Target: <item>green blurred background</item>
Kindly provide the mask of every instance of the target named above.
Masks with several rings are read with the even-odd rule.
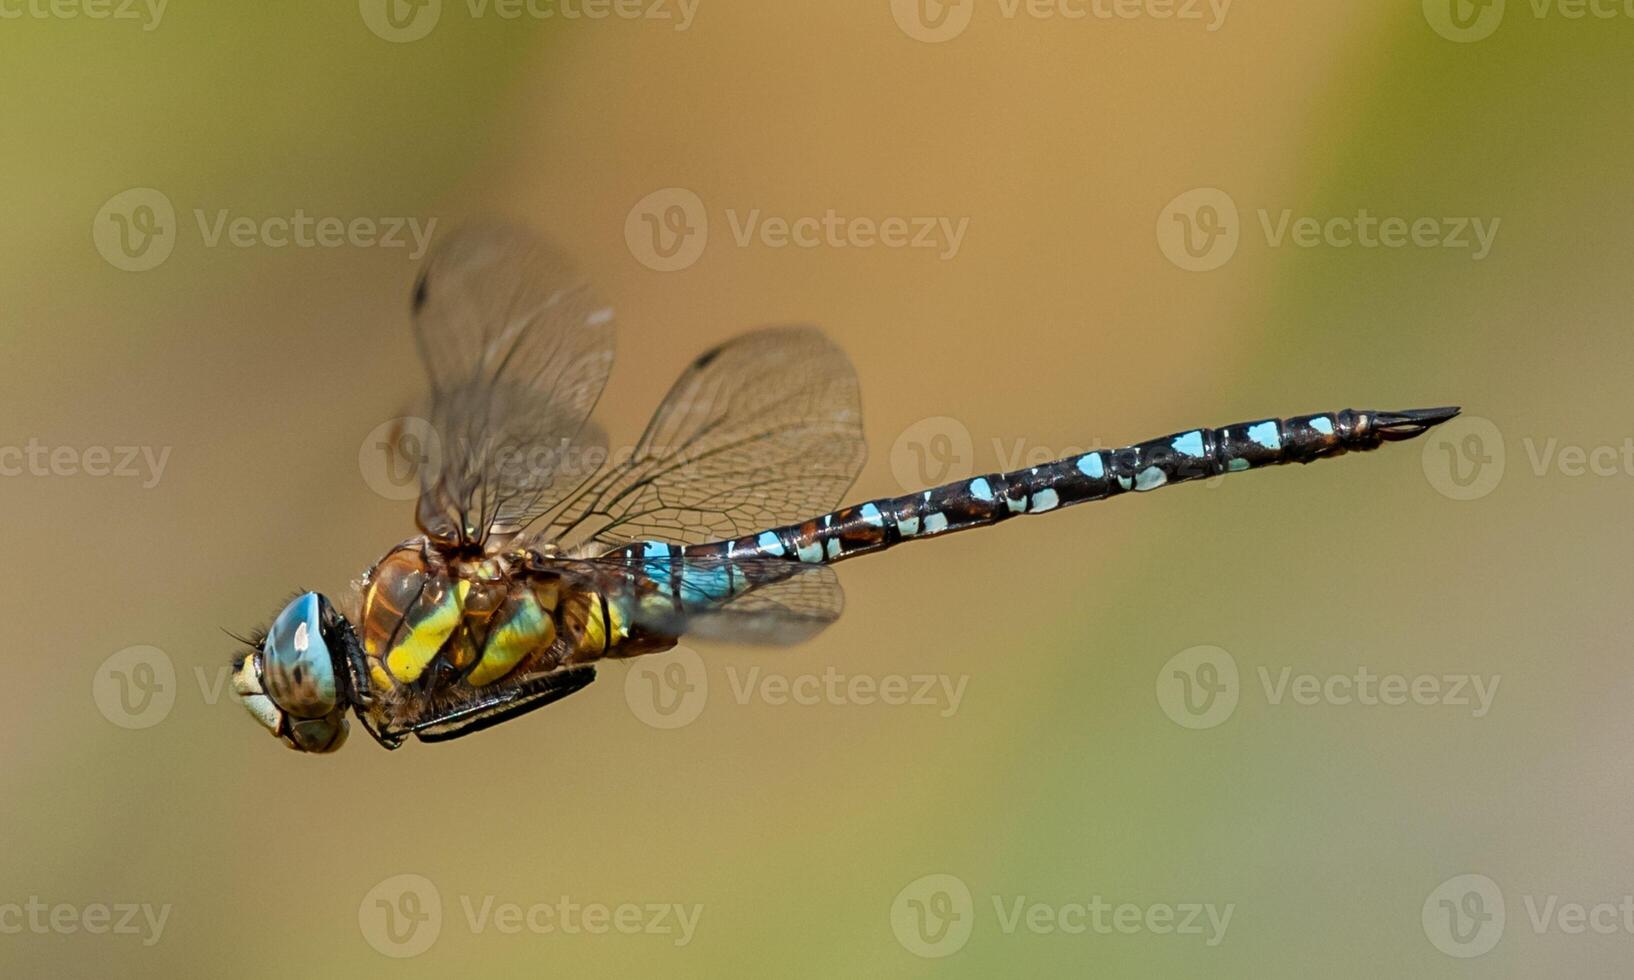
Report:
[[[0,477],[6,682],[0,689],[0,972],[8,976],[1387,976],[1626,976],[1634,923],[1605,913],[1581,930],[1566,906],[1634,902],[1628,576],[1634,336],[1628,329],[1634,19],[1532,2],[1255,3],[1112,6],[1137,16],[1042,17],[1028,4],[901,2],[659,4],[656,16],[506,16],[462,0],[386,13],[383,2],[83,7],[17,3],[0,16],[0,446],[169,450],[156,478],[24,473]],[[296,586],[335,593],[412,529],[411,504],[381,499],[364,477],[370,431],[408,406],[422,383],[404,312],[415,248],[212,246],[195,218],[291,216],[517,217],[566,245],[620,310],[620,365],[602,408],[611,431],[630,439],[687,357],[747,326],[818,321],[854,356],[873,454],[852,499],[898,493],[923,451],[944,471],[1000,470],[1012,453],[1124,444],[1200,424],[1344,408],[1462,404],[1474,419],[1380,454],[1094,506],[846,565],[847,615],[818,640],[789,654],[700,647],[710,689],[695,722],[664,730],[637,706],[649,666],[614,665],[582,696],[476,738],[384,754],[360,733],[335,757],[299,758],[261,733],[222,687],[235,632],[265,621]],[[731,224],[762,214],[969,218],[956,255],[921,249],[739,246]],[[1274,703],[1261,674],[1355,675],[1474,676],[1498,690],[1487,712],[1455,704]],[[1499,222],[1490,249],[1272,242],[1264,222],[1359,215]],[[778,676],[938,677],[966,685],[957,708],[734,697],[754,667]],[[691,936],[501,929],[466,908],[552,906],[676,903],[700,912]],[[1240,673],[1235,710],[1208,729],[1177,725],[1159,692],[1177,654],[1201,645],[1226,650]],[[708,246],[686,269],[659,273],[641,259],[638,202],[675,187],[706,203]],[[174,208],[169,257],[139,273],[104,258],[112,199],[131,188],[157,189]],[[1141,911],[1200,903],[1232,915],[1222,935],[1035,927],[1096,898]],[[1176,202],[1206,201],[1241,241],[1190,271],[1168,257]],[[162,933],[88,934],[99,905],[165,908]],[[381,915],[441,913],[383,932]]]

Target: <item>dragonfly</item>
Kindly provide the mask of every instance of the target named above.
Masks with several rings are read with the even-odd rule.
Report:
[[[614,359],[614,316],[555,249],[519,226],[479,223],[451,234],[430,255],[411,293],[413,332],[429,378],[416,510],[419,533],[393,548],[367,571],[343,607],[319,592],[300,592],[234,656],[233,689],[251,715],[287,746],[306,753],[331,753],[346,741],[350,714],[385,748],[460,738],[555,703],[592,683],[598,662],[661,653],[685,637],[768,646],[807,641],[841,615],[844,597],[833,566],[851,558],[1092,501],[1281,464],[1310,463],[1415,437],[1459,414],[1457,408],[1395,411],[1352,410],[1193,429],[1113,450],[1093,451],[1015,472],[986,474],[918,492],[839,508],[866,460],[858,382],[849,358],[817,328],[777,325],[744,333],[699,355],[679,376],[634,447],[615,455],[592,417]]]

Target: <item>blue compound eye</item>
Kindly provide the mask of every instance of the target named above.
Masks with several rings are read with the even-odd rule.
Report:
[[[335,710],[337,698],[333,661],[322,631],[322,616],[325,600],[316,593],[306,593],[293,600],[278,616],[270,628],[263,646],[263,667],[266,692],[277,706],[295,718],[313,719],[325,717]]]

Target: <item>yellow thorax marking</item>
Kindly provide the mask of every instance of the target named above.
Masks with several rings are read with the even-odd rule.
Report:
[[[411,684],[417,680],[435,658],[448,638],[459,625],[463,614],[463,604],[470,587],[470,583],[462,579],[456,581],[454,591],[444,594],[442,600],[415,623],[405,618],[403,638],[386,656],[386,667],[392,677],[402,684]]]
[[[466,683],[474,687],[480,687],[501,679],[512,671],[530,653],[553,643],[556,635],[554,622],[531,590],[519,591],[501,613],[505,617],[488,635],[477,665],[466,678]]]
[[[584,647],[587,652],[600,653],[623,641],[628,635],[628,625],[616,600],[609,599],[605,605],[612,621],[612,642],[608,642],[607,624],[603,614],[603,596],[597,592],[585,593],[585,599],[588,605],[584,633]]]

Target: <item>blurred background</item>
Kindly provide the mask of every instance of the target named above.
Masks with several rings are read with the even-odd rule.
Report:
[[[0,698],[0,971],[9,976],[995,976],[1622,976],[1634,950],[1628,570],[1634,438],[1629,90],[1634,19],[1621,3],[981,0],[762,5],[734,0],[382,0],[226,5],[0,2],[0,513],[6,680]],[[412,505],[381,481],[378,431],[422,390],[405,301],[427,240],[480,213],[534,225],[569,249],[619,311],[620,359],[600,417],[628,441],[689,357],[744,328],[779,320],[820,322],[854,357],[872,453],[852,501],[1239,418],[1461,403],[1465,420],[1378,454],[1114,501],[846,564],[847,615],[816,641],[788,653],[696,647],[602,672],[601,683],[549,710],[464,741],[384,753],[359,731],[338,755],[302,758],[272,741],[234,703],[225,667],[236,643],[298,587],[336,593],[413,528]]]

